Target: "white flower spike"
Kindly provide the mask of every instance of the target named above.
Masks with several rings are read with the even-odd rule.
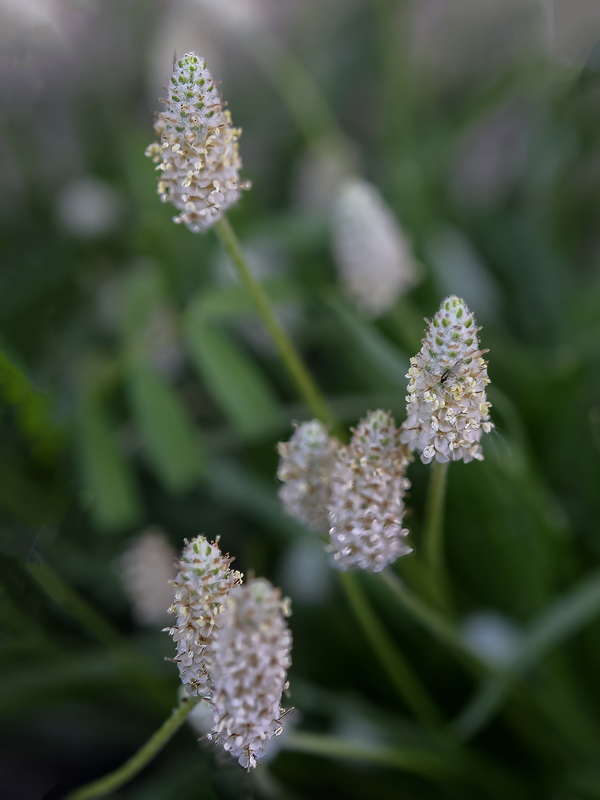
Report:
[[[154,128],[161,141],[149,145],[145,153],[156,163],[159,173],[158,194],[163,202],[171,202],[179,212],[173,221],[185,224],[191,232],[203,232],[219,220],[224,212],[238,201],[241,190],[249,187],[238,180],[241,163],[238,151],[239,129],[233,128],[230,112],[225,109],[205,62],[193,53],[188,53],[176,62],[169,84],[165,110],[157,115]]]
[[[451,295],[444,300],[428,328],[419,353],[411,359],[408,376],[407,418],[402,427],[401,441],[412,450],[420,452],[423,463],[437,462],[483,460],[480,441],[483,433],[494,428],[489,415],[490,404],[486,396],[486,387],[489,382],[486,362],[479,344],[477,327],[473,316],[462,299]]]
[[[255,579],[231,591],[214,634],[212,672],[214,685],[213,704],[215,719],[215,730],[211,738],[219,743],[247,769],[254,768],[258,760],[265,755],[268,742],[283,731],[281,701],[282,695],[287,686],[287,670],[291,663],[291,634],[284,617],[289,615],[289,602],[265,579]]]
[[[334,208],[333,219],[333,254],[342,284],[347,293],[366,314],[375,318],[390,309],[399,297],[407,291],[417,282],[418,274],[407,240],[386,203],[374,186],[360,178],[350,178],[342,183]]]
[[[325,533],[329,527],[329,521],[327,505],[330,494],[330,473],[340,444],[336,439],[330,436],[326,427],[316,419],[299,425],[288,442],[280,442],[277,447],[280,458],[277,476],[283,483],[278,492],[286,513],[314,531]]]
[[[342,570],[358,568],[379,572],[398,558],[412,552],[412,547],[404,541],[408,531],[402,527],[404,508],[403,497],[410,484],[406,477],[406,468],[410,460],[409,452],[400,443],[398,430],[391,415],[383,411],[375,411],[368,414],[355,429],[350,444],[340,450],[331,474],[331,495],[329,504],[330,538],[329,550],[333,555],[335,566]]]
[[[211,665],[211,642],[214,630],[228,596],[232,589],[241,583],[242,574],[229,568],[233,558],[222,554],[216,542],[209,543],[205,536],[198,536],[185,544],[178,566],[178,573],[172,584],[175,589],[175,598],[169,612],[177,615],[175,626],[167,630],[177,644],[177,662],[182,682],[189,694],[209,698],[212,694]]]

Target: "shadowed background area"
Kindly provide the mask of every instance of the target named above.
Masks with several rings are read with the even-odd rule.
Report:
[[[186,726],[143,774],[114,795],[131,800],[218,798],[497,798],[496,776],[504,774],[516,797],[587,800],[599,797],[600,531],[600,5],[594,0],[171,0],[0,0],[0,668],[0,770],[5,800],[50,800],[119,766],[150,736],[176,703],[179,683],[167,634],[170,566],[186,538],[202,533],[234,556],[237,569],[267,577],[292,598],[294,647],[288,728],[262,766],[249,775]],[[283,514],[278,498],[276,441],[290,438],[293,422],[310,418],[212,231],[200,236],[172,223],[173,210],[157,198],[154,165],[144,154],[176,54],[190,50],[206,59],[241,135],[242,177],[253,185],[230,215],[249,262],[344,427],[353,426],[370,409],[385,408],[404,421],[408,362],[444,295],[459,294],[474,312],[488,356],[494,432],[484,440],[485,461],[450,468],[446,528],[449,572],[464,646],[503,674],[507,688],[492,714],[475,705],[479,683],[375,582],[359,576],[381,620],[449,722],[470,708],[469,758],[458,775],[298,753],[285,739],[296,731],[323,733],[366,747],[437,748],[395,692],[358,628],[319,538]],[[377,312],[348,292],[334,232],[341,186],[349,176],[366,180],[379,190],[411,261],[411,280]],[[429,470],[418,461],[411,466],[407,526],[418,551]],[[366,293],[386,255],[376,239],[364,264]],[[540,646],[530,627],[541,619],[555,647]],[[409,556],[393,567],[417,591]]]

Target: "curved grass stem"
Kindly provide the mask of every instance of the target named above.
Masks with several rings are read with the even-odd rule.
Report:
[[[183,700],[171,715],[141,748],[119,768],[113,772],[72,792],[64,800],[88,800],[92,798],[102,797],[118,789],[137,775],[169,741],[183,724],[190,712],[198,702],[200,698],[190,698]]]
[[[313,414],[325,424],[334,424],[334,416],[325,399],[313,380],[291,340],[278,321],[274,313],[269,300],[261,285],[252,275],[243,254],[237,237],[227,218],[223,217],[215,224],[215,230],[232,261],[243,284],[253,301],[273,341],[276,346],[287,369],[302,397]]]
[[[355,573],[340,572],[340,580],[350,605],[362,629],[372,648],[377,655],[391,682],[406,703],[412,710],[419,721],[428,727],[439,728],[444,724],[443,717],[425,687],[389,637],[385,629],[371,608]]]

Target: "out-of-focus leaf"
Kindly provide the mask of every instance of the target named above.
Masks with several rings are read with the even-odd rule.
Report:
[[[551,651],[597,617],[600,613],[600,572],[596,571],[569,593],[561,597],[540,614],[523,637],[522,644],[518,649],[510,665],[502,672],[485,682],[456,722],[457,729],[466,736],[472,736],[488,722],[510,692],[515,682],[544,658]]]
[[[142,364],[135,364],[130,367],[128,375],[129,392],[136,420],[139,426],[144,451],[157,474],[169,490],[175,492],[183,491],[196,483],[202,477],[205,466],[205,457],[199,436],[186,410],[175,393],[163,379]]]
[[[0,351],[0,404],[7,403],[15,409],[17,421],[23,432],[32,443],[39,455],[46,458],[51,457],[56,451],[59,445],[60,437],[54,422],[51,418],[47,399],[37,392],[31,385],[27,377]]]
[[[212,288],[202,292],[193,300],[188,312],[198,320],[202,319],[206,323],[220,321],[232,320],[248,316],[256,316],[256,310],[253,300],[242,286],[233,286],[222,288]],[[262,287],[272,303],[277,303],[298,299],[298,286],[287,277],[277,277],[262,282]]]
[[[242,352],[224,331],[206,324],[193,310],[185,316],[184,332],[193,361],[207,389],[213,396],[238,432],[245,437],[256,436],[271,428],[279,413],[278,404],[272,389],[253,362]]]
[[[341,299],[332,297],[328,299],[328,305],[334,312],[337,319],[352,344],[360,351],[364,358],[377,367],[382,374],[392,383],[402,387],[403,392],[406,388],[406,380],[405,376],[409,365],[408,358],[386,339],[372,326],[362,319],[345,303]]]
[[[137,491],[132,472],[115,439],[113,429],[108,418],[98,405],[87,400],[79,412],[79,435],[78,440],[85,486],[93,500],[91,509],[100,527],[109,530],[119,530],[138,523],[141,515]]]
[[[161,275],[152,263],[150,263],[135,271],[129,278],[125,290],[123,321],[123,332],[129,344],[133,343],[136,337],[146,329],[152,314],[165,300],[165,292]]]

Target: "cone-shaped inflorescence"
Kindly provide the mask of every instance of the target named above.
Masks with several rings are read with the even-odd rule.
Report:
[[[330,473],[340,444],[336,439],[330,436],[326,427],[316,419],[299,425],[289,441],[278,443],[278,451],[280,458],[277,476],[283,483],[278,492],[286,513],[314,531],[326,533],[329,527],[328,510],[327,506],[330,494]]]
[[[230,592],[213,638],[212,676],[214,685],[212,701],[215,715],[215,730],[212,737],[237,759],[241,765],[249,769],[255,767],[258,759],[265,755],[269,740],[282,732],[281,694],[287,687],[287,670],[290,665],[291,634],[285,620],[289,612],[287,600],[282,600],[280,592],[264,579],[254,579]]]
[[[398,298],[416,283],[417,271],[407,240],[379,192],[369,183],[358,178],[349,178],[342,184],[334,207],[333,224],[333,254],[342,284],[348,294],[365,313],[374,316],[380,315],[392,307]]]
[[[483,432],[489,432],[493,427],[489,415],[490,404],[486,396],[486,387],[489,382],[486,362],[479,344],[477,327],[473,316],[461,298],[451,296],[444,300],[428,328],[419,353],[412,358],[408,375],[407,418],[402,427],[401,440],[409,449],[419,451],[424,464],[436,460],[440,462],[482,460],[483,456],[480,442]]]
[[[198,536],[185,544],[178,566],[178,573],[172,584],[175,589],[175,599],[169,611],[176,615],[176,625],[168,630],[177,645],[177,662],[182,682],[189,694],[210,698],[212,692],[211,669],[211,642],[214,630],[230,591],[241,582],[242,574],[229,568],[233,559],[226,555],[222,555],[216,542],[210,543],[204,536]]]
[[[409,459],[409,453],[400,442],[398,430],[391,415],[383,410],[369,413],[354,430],[350,444],[340,449],[331,474],[331,494],[329,504],[330,536],[329,550],[333,555],[335,566],[343,570],[358,568],[378,572],[401,556],[409,554],[413,549],[404,541],[408,531],[402,527],[404,508],[403,496],[410,485],[405,474]]]
[[[179,212],[173,221],[184,224],[193,232],[201,232],[209,228],[222,216],[223,212],[238,201],[241,189],[248,187],[239,181],[240,160],[237,141],[241,131],[232,127],[230,111],[225,110],[216,87],[204,61],[193,53],[188,53],[176,62],[169,84],[165,110],[157,115],[154,127],[161,141],[149,145],[145,153],[156,162],[159,173],[158,194],[163,202],[171,202]]]

